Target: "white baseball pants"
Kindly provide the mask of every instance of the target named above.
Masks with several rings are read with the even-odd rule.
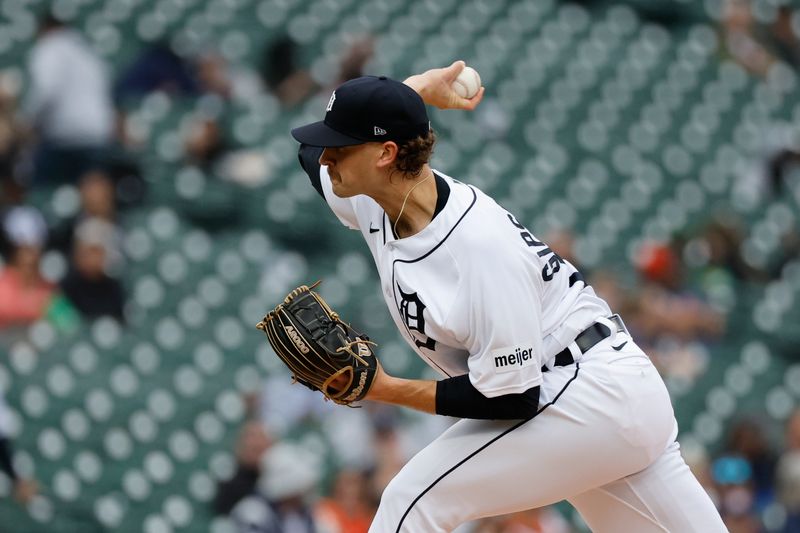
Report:
[[[540,399],[540,414],[527,422],[460,420],[414,457],[386,487],[370,533],[428,533],[449,532],[461,524],[478,518],[515,512],[569,500],[594,532],[638,532],[714,533],[727,531],[714,505],[682,459],[676,440],[677,426],[666,387],[648,358],[624,332],[602,341],[584,355],[578,364],[545,372]],[[619,351],[611,347],[627,341]]]

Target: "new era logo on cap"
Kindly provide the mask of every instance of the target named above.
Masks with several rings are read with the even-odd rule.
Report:
[[[387,131],[377,126],[375,126],[374,129],[374,133],[376,136],[380,136],[388,134],[387,133]]]
[[[326,107],[326,112],[328,112],[332,110],[333,105],[336,98],[336,94],[335,89],[332,93],[332,94]]]

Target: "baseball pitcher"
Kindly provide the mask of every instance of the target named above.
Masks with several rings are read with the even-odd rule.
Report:
[[[569,501],[595,532],[726,532],[717,510],[682,459],[676,439],[677,427],[668,393],[656,369],[628,333],[624,323],[593,290],[575,267],[560,257],[519,220],[482,191],[428,166],[435,142],[425,104],[447,109],[475,109],[483,95],[483,88],[470,99],[457,95],[452,86],[465,65],[459,60],[446,68],[434,69],[399,82],[383,77],[362,77],[344,83],[331,94],[323,120],[291,131],[301,144],[298,157],[312,184],[344,225],[362,233],[379,272],[384,299],[397,326],[412,349],[442,377],[435,381],[405,379],[387,374],[376,360],[380,350],[339,318],[310,287],[299,287],[258,325],[300,382],[345,405],[365,398],[461,419],[413,458],[386,488],[370,532],[445,532],[473,519]]]

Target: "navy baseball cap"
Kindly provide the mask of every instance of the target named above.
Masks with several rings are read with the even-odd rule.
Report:
[[[403,142],[425,134],[429,131],[430,125],[425,105],[418,93],[404,83],[384,77],[364,76],[346,82],[334,90],[327,105],[325,120],[292,129],[291,134],[296,140],[304,144],[321,147],[335,147],[356,145],[368,142],[381,142],[388,141]]]

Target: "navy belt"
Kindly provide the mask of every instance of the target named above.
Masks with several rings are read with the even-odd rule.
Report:
[[[581,353],[585,353],[601,341],[609,337],[612,333],[608,327],[604,323],[596,322],[577,335],[574,341]],[[554,366],[559,367],[572,365],[575,361],[568,346],[555,356]],[[608,320],[615,324],[618,332],[628,332],[623,322],[619,315],[614,314],[608,317]],[[545,364],[542,368],[542,372],[546,372],[549,370]]]

